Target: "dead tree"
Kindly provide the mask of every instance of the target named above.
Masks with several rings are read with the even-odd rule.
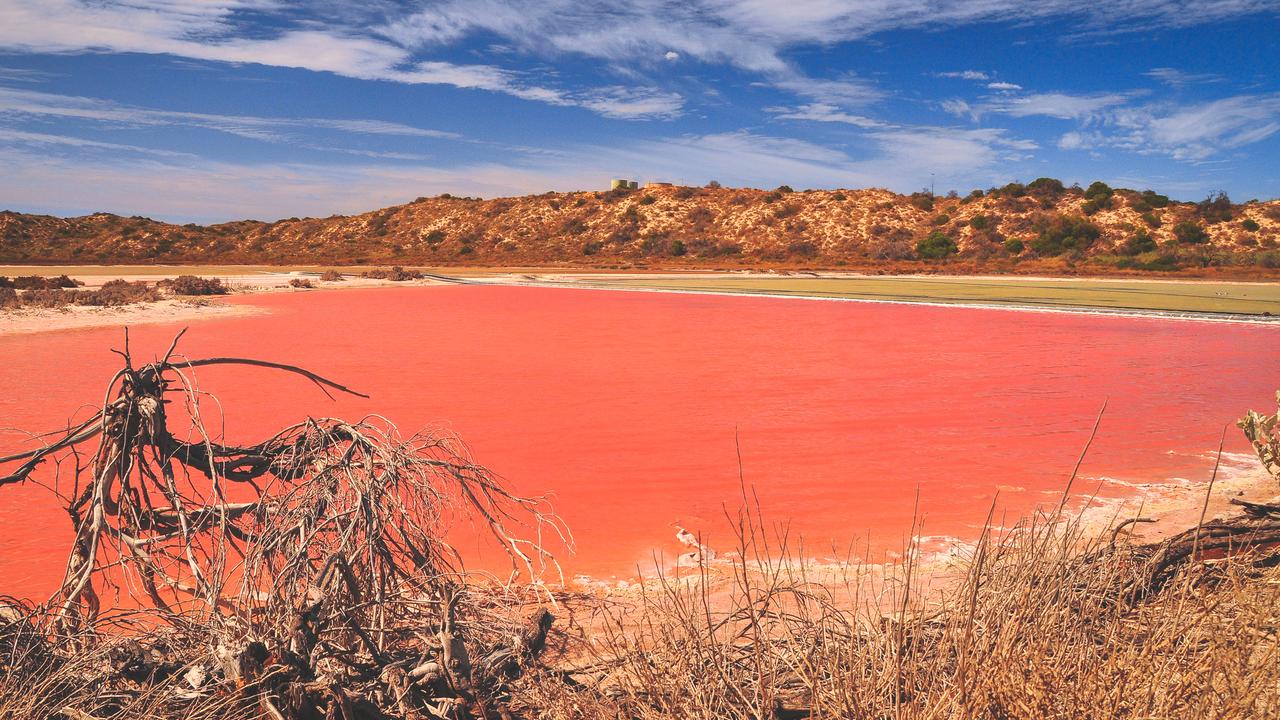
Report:
[[[525,628],[517,615],[491,601],[494,594],[517,592],[498,583],[478,593],[446,534],[452,519],[465,514],[479,519],[510,557],[512,576],[537,577],[559,569],[545,545],[550,539],[571,546],[571,537],[543,500],[515,495],[491,473],[472,462],[456,438],[438,433],[402,438],[388,420],[374,416],[357,421],[307,418],[253,445],[231,445],[207,431],[201,417],[201,395],[194,383],[194,370],[211,366],[249,366],[302,376],[326,392],[359,393],[297,366],[241,358],[186,359],[176,354],[177,339],[162,359],[136,368],[127,349],[98,412],[33,450],[0,458],[0,486],[31,481],[46,469],[54,476],[44,479],[63,499],[74,537],[63,580],[48,602],[23,617],[24,626],[39,625],[69,653],[91,650],[103,642],[103,629],[126,621],[151,628],[165,625],[170,647],[160,654],[138,652],[132,677],[175,684],[171,692],[197,703],[224,697],[229,687],[271,717],[373,717],[379,714],[465,716],[501,694],[502,685],[542,650],[552,622],[550,613],[540,610]],[[171,677],[179,667],[188,669],[179,681]]]

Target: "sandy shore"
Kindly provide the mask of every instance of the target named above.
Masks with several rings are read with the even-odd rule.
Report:
[[[227,303],[224,296],[204,296],[189,298],[176,298],[155,302],[113,307],[68,306],[59,308],[24,308],[0,311],[0,336],[69,330],[95,327],[145,324],[247,316],[270,312],[251,303]],[[445,284],[433,279],[398,282],[349,276],[342,282],[321,282],[316,272],[250,271],[215,275],[238,296],[282,292],[310,292],[392,286],[427,286]],[[150,282],[184,273],[181,268],[173,268],[168,272],[158,273],[152,268],[119,268],[113,273],[110,268],[94,267],[76,273],[74,268],[39,268],[41,275],[57,275],[68,269],[71,277],[84,283],[84,288],[92,290],[113,279]],[[294,279],[309,279],[315,288],[295,288],[288,284]]]

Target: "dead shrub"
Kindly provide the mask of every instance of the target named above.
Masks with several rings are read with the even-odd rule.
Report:
[[[208,278],[191,275],[181,275],[175,278],[162,280],[157,285],[167,290],[174,295],[190,296],[223,295],[230,292],[230,288],[225,285],[219,277]]]

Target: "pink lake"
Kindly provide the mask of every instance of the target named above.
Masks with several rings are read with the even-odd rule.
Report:
[[[928,535],[974,536],[998,487],[1006,513],[1022,514],[1062,488],[1104,400],[1110,404],[1081,474],[1131,481],[1208,477],[1221,428],[1250,408],[1270,409],[1280,379],[1280,326],[1127,317],[787,299],[484,286],[446,286],[241,296],[229,301],[266,307],[270,314],[193,322],[181,346],[188,356],[235,355],[297,364],[372,395],[331,401],[303,380],[252,369],[207,369],[200,383],[227,407],[227,438],[250,441],[306,415],[354,417],[377,411],[408,433],[427,425],[447,425],[466,439],[476,458],[526,494],[548,493],[577,538],[578,554],[561,559],[568,573],[621,578],[679,551],[672,522],[727,542],[724,510],[739,504],[738,436],[746,482],[754,486],[768,519],[789,523],[816,555],[859,539],[898,547],[909,530],[917,488]],[[40,431],[55,428],[84,405],[100,402],[123,339],[119,327],[0,337],[0,426]],[[58,583],[70,536],[68,519],[41,487],[0,487],[0,594],[38,597]],[[164,352],[181,325],[152,323],[131,329],[132,350],[138,362]],[[24,446],[21,436],[5,430],[2,450]],[[1242,453],[1248,447],[1233,428],[1226,449]]]

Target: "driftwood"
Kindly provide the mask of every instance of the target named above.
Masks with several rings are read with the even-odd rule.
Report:
[[[162,359],[135,368],[127,348],[99,411],[34,449],[0,458],[0,486],[37,480],[51,486],[65,504],[74,538],[64,577],[55,595],[37,608],[10,602],[0,607],[0,655],[6,672],[35,672],[17,663],[41,663],[47,675],[92,657],[91,692],[71,681],[55,683],[45,691],[65,695],[64,717],[102,718],[147,703],[186,707],[182,714],[212,708],[273,718],[461,717],[502,715],[504,688],[543,653],[555,618],[544,608],[522,620],[520,606],[539,602],[533,591],[474,582],[445,538],[451,516],[475,516],[510,557],[512,576],[533,577],[558,570],[542,539],[572,540],[540,499],[515,496],[492,474],[471,462],[455,438],[435,434],[401,438],[390,423],[374,416],[357,422],[307,418],[254,445],[230,445],[205,430],[192,370],[215,365],[258,367],[302,376],[326,392],[359,393],[300,367],[242,358],[185,359],[176,355],[176,342]]]

